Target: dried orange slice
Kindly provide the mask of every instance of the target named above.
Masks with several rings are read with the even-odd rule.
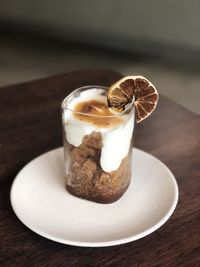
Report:
[[[154,85],[143,76],[126,76],[115,83],[109,87],[107,95],[108,106],[113,113],[121,113],[128,112],[133,105],[134,104],[136,111],[136,118],[137,124],[146,118],[153,112],[156,107],[158,100],[158,93]]]

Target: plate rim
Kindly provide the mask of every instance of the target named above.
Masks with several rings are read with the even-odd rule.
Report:
[[[77,246],[82,247],[107,247],[125,244],[131,242],[135,241],[144,237],[152,233],[161,227],[170,218],[174,211],[177,205],[179,196],[179,191],[177,182],[174,175],[171,171],[161,160],[149,153],[143,150],[133,147],[132,152],[134,153],[135,150],[139,151],[139,152],[147,155],[147,156],[152,158],[160,163],[164,169],[166,169],[173,184],[174,192],[174,198],[170,207],[167,213],[155,224],[149,228],[145,230],[140,233],[123,238],[114,240],[106,241],[79,241],[62,238],[53,236],[42,231],[36,227],[26,223],[21,217],[18,213],[15,207],[14,198],[14,190],[16,182],[18,178],[26,167],[39,158],[53,152],[58,151],[63,149],[63,147],[60,147],[53,149],[39,155],[30,161],[22,167],[13,180],[10,190],[10,200],[11,206],[14,212],[14,213],[24,226],[25,226],[29,229],[35,233],[50,240],[67,245]]]

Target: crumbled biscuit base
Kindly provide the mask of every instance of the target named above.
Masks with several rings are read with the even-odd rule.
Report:
[[[101,133],[97,132],[93,132],[92,134],[85,136],[82,143],[79,147],[75,147],[71,145],[65,140],[67,150],[69,155],[67,157],[69,161],[70,158],[69,170],[66,178],[67,182],[67,187],[68,191],[77,196],[83,198],[98,202],[105,203],[110,203],[115,201],[123,195],[127,188],[130,182],[131,174],[131,156],[129,155],[123,159],[119,168],[115,171],[108,173],[103,171],[100,165],[100,160],[102,144],[102,137]]]

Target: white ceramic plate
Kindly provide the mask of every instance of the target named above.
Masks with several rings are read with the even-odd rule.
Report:
[[[71,245],[96,247],[118,245],[139,239],[153,232],[166,222],[173,212],[176,206],[178,198],[178,189],[176,181],[173,175],[167,167],[159,160],[147,153],[137,149],[133,149],[133,179],[127,191],[121,199],[114,203],[110,204],[100,204],[80,199],[71,195],[66,191],[63,170],[63,148],[58,148],[42,155],[33,160],[22,169],[16,177],[13,183],[10,196],[13,209],[20,220],[30,229],[40,235],[49,239],[62,243]]]

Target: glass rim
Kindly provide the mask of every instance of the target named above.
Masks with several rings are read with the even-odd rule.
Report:
[[[68,108],[65,102],[67,102],[75,93],[79,91],[84,90],[91,88],[93,88],[102,89],[106,91],[108,88],[108,86],[94,85],[85,85],[87,86],[82,86],[77,88],[74,90],[62,100],[61,105],[62,110],[67,110],[75,114],[83,115],[86,116],[90,117],[107,118],[115,118],[124,117],[130,114],[134,111],[134,104],[133,104],[131,109],[128,109],[131,111],[124,113],[115,114],[109,115],[101,115],[89,114],[81,112],[76,111],[72,109]]]

